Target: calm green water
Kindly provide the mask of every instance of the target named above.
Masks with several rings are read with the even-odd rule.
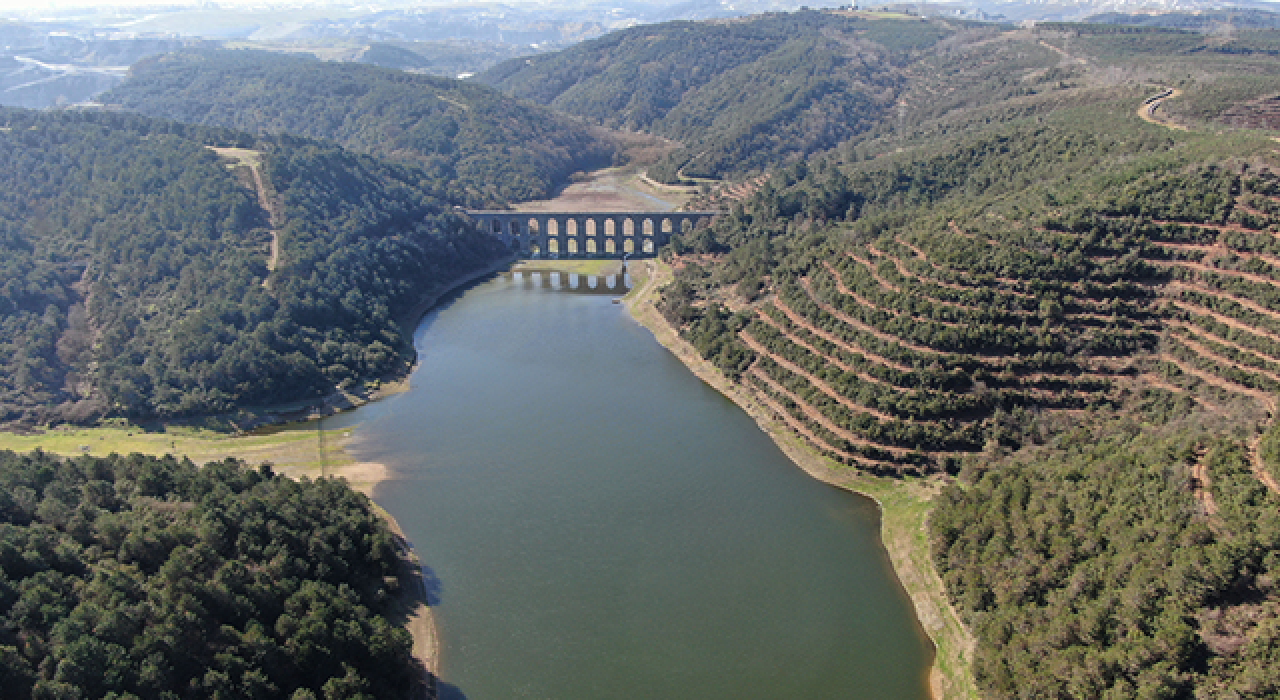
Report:
[[[500,277],[471,289],[427,317],[416,334],[421,360],[408,392],[338,419],[357,424],[355,454],[390,465],[398,476],[380,487],[376,499],[400,521],[429,569],[443,643],[442,662],[446,696],[476,700],[646,698],[925,698],[931,652],[878,540],[878,514],[872,501],[818,483],[793,466],[745,414],[686,370],[606,294],[570,292],[548,278]]]

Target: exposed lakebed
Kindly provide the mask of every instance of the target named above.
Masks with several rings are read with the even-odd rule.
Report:
[[[420,360],[408,391],[327,422],[326,427],[359,424],[348,452],[391,468],[392,477],[379,486],[376,499],[397,518],[425,562],[442,643],[443,695],[477,700],[511,698],[924,698],[931,651],[879,542],[875,503],[814,480],[795,467],[743,411],[697,379],[626,313],[604,281],[545,273],[497,276],[440,305],[416,331]]]

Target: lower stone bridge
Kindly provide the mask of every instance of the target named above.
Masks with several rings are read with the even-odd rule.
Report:
[[[466,210],[467,215],[478,223],[480,229],[500,238],[511,250],[544,257],[587,256],[620,256],[624,254],[653,254],[675,234],[687,232],[706,225],[721,212],[711,211],[602,212],[521,212],[506,210]]]

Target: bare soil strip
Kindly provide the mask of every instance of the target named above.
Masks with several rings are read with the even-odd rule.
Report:
[[[1140,375],[1141,384],[1153,388],[1157,388],[1177,394],[1190,395],[1190,392],[1183,388],[1172,384],[1155,374],[1150,372]],[[1221,412],[1221,408],[1215,407],[1216,412]]]
[[[1182,95],[1182,90],[1175,88],[1168,88],[1158,96],[1144,102],[1138,109],[1136,113],[1142,119],[1147,122],[1175,130],[1187,131],[1187,127],[1173,123],[1169,120],[1158,117],[1156,113],[1166,100],[1176,98]]]
[[[867,268],[872,278],[881,286],[886,288],[895,293],[902,293],[902,288],[889,282],[882,277],[877,270],[875,263],[863,258],[852,252],[847,252],[846,255]]]
[[[759,319],[772,327],[794,344],[803,348],[811,354],[820,358],[825,362],[840,368],[844,372],[854,374],[867,381],[888,386],[893,386],[871,375],[865,375],[854,367],[833,356],[827,354],[819,350],[806,341],[796,336],[788,329],[761,309],[756,311]]]
[[[1280,312],[1274,311],[1251,300],[1236,296],[1234,294],[1195,283],[1180,280],[1171,282],[1165,287],[1172,290],[1189,289],[1210,296],[1219,297],[1233,302],[1262,316],[1270,318],[1280,323]]]
[[[946,356],[950,354],[938,351],[928,347],[915,344],[884,332],[851,317],[830,305],[817,299],[814,295],[809,281],[806,277],[799,282],[809,295],[811,301],[822,310],[848,325],[883,340],[914,351],[918,353],[939,356]]]
[[[905,279],[914,281],[922,288],[909,291],[919,294],[933,304],[959,309],[971,313],[985,313],[986,309],[951,300],[939,298],[930,293],[928,289],[929,285],[961,291],[968,291],[972,289],[956,285],[944,284],[930,278],[924,278],[907,269],[901,260],[893,254],[887,253],[879,253],[880,257],[888,260],[893,263],[899,275]],[[1023,309],[1000,309],[998,313],[1019,316],[1034,316],[1034,313]],[[894,291],[902,291],[895,287]]]
[[[856,376],[861,381],[871,383],[885,387],[896,392],[911,392],[913,388],[900,386],[867,373],[817,349],[803,339],[797,336],[763,311],[757,311],[761,320],[774,328],[791,342],[847,373]],[[903,422],[916,423],[916,420],[899,418]],[[861,409],[875,414],[876,412],[868,408]]]
[[[925,285],[932,284],[952,290],[965,292],[972,291],[975,286],[984,286],[976,282],[968,286],[953,283],[934,278],[921,277],[906,268],[895,255],[885,255],[893,261],[903,276],[916,280]],[[1022,282],[1011,278],[991,277],[1002,285],[996,292],[1024,299],[1035,299],[1034,295],[1022,291],[1018,288]],[[896,242],[908,248],[924,262],[936,271],[948,271],[948,269],[929,260],[922,250],[906,241],[895,239]],[[1084,296],[1076,296],[1074,303],[1079,305],[1105,309],[1104,302],[1100,302]],[[1085,317],[1096,317],[1100,319],[1115,319],[1114,315],[1098,314],[1079,312],[1070,315]],[[971,308],[957,302],[942,300],[931,297],[935,302],[949,304],[963,308]],[[1033,315],[1034,312],[1023,310],[1008,310],[1004,313]],[[1074,283],[1071,288],[1084,295],[1084,290]]]
[[[1240,233],[1258,235],[1271,235],[1267,230],[1260,230],[1250,229],[1238,224],[1221,225],[1217,224],[1158,219],[1147,219],[1149,222],[1160,225],[1173,225],[1186,228],[1192,227],[1216,231],[1220,233]],[[1112,218],[1122,218],[1120,217],[1109,217]]]
[[[1193,324],[1181,321],[1169,321],[1170,326],[1203,342],[1210,342],[1225,346],[1237,352],[1254,356],[1263,361],[1277,363],[1277,359],[1259,350],[1242,346]],[[1280,382],[1280,376],[1262,368],[1253,368],[1241,365],[1238,368],[1244,371],[1256,372],[1267,376],[1275,381]]]
[[[812,301],[825,311],[856,327],[868,329],[868,332],[918,352],[944,356],[951,355],[961,355],[974,358],[998,366],[1008,365],[1010,358],[1006,355],[995,355],[979,353],[951,353],[909,343],[902,339],[874,329],[817,300],[814,296],[808,278],[803,278],[801,283],[808,293]],[[835,282],[838,291],[843,295],[866,307],[899,317],[906,317],[918,322],[934,323],[950,327],[966,327],[968,323],[945,321],[929,318],[918,318],[895,310],[883,308],[852,291],[843,282],[838,271],[827,261],[822,262]]]
[[[1267,212],[1257,209],[1242,201],[1241,197],[1237,197],[1233,207],[1253,216],[1264,219],[1271,219],[1274,217]]]
[[[801,435],[821,451],[838,455],[846,459],[856,459],[855,455],[834,447],[818,436],[785,408],[766,393],[754,388],[750,388],[755,399],[771,410],[774,416],[784,421],[792,430]],[[758,368],[752,367],[750,373],[753,377],[775,389],[781,388]]]
[[[765,383],[775,392],[784,396],[795,404],[809,419],[852,444],[867,448],[882,450],[900,457],[914,450],[877,443],[849,431],[837,425],[817,408],[807,403],[800,397],[778,383],[757,367],[752,367],[752,374]],[[896,469],[899,465],[883,462],[858,455],[848,455],[860,460],[882,464]],[[835,449],[837,453],[847,454]]]
[[[1073,56],[1063,49],[1052,45],[1043,40],[1039,40],[1039,44],[1057,54],[1066,62],[1083,65],[1088,63],[1088,59]]]
[[[1270,413],[1275,413],[1275,400],[1268,393],[1246,387],[1206,371],[1185,364],[1176,357],[1168,353],[1162,353],[1157,356],[1162,360],[1178,367],[1183,373],[1195,377],[1203,382],[1217,387],[1231,393],[1247,396],[1257,401]]]
[[[792,373],[804,379],[812,385],[839,403],[852,411],[869,414],[881,421],[892,421],[896,418],[875,409],[863,406],[842,395],[820,378],[814,376],[794,363],[781,357],[770,351],[744,330],[739,333],[739,338],[755,352],[770,359]]]
[[[948,222],[949,229],[955,234],[972,241],[978,242],[989,243],[989,240],[983,238],[981,239],[973,234],[962,230],[954,220]]]
[[[1248,450],[1251,468],[1256,478],[1273,493],[1280,495],[1280,484],[1261,460],[1259,447],[1263,435],[1259,434],[1248,444]]]
[[[962,327],[970,324],[964,322],[939,320],[931,317],[918,317],[905,312],[890,308],[886,308],[872,301],[849,289],[840,277],[840,273],[828,262],[824,260],[823,264],[836,280],[837,286],[841,293],[862,305],[897,317],[905,317],[922,322],[935,323],[950,327]],[[883,286],[887,286],[885,282],[873,271],[871,276]],[[889,288],[896,294],[901,294],[901,290],[891,287]]]
[[[962,292],[972,291],[972,289],[960,285],[942,281],[934,278],[922,276],[909,269],[901,259],[894,255],[886,253],[884,257],[893,263],[900,276],[905,279],[914,281],[933,303],[945,304],[971,311],[982,311],[977,307],[971,306],[963,303],[939,298],[927,292],[930,286]],[[1021,310],[1008,310],[1004,313],[1026,313]]]
[[[775,298],[772,303],[780,311],[794,324],[820,337],[853,354],[857,354],[871,361],[902,372],[913,372],[913,368],[884,357],[817,327],[792,309],[781,298]]]
[[[1192,332],[1187,334],[1175,336],[1178,342],[1184,345],[1201,357],[1212,361],[1217,364],[1230,367],[1244,373],[1259,375],[1280,383],[1276,375],[1266,370],[1243,365],[1216,352],[1199,341],[1205,340]],[[1247,391],[1256,391],[1263,396],[1270,396],[1270,393],[1246,388]],[[1273,409],[1275,405],[1273,398],[1270,403]]]
[[[1177,242],[1154,240],[1147,241],[1154,245],[1175,250],[1188,250],[1211,254],[1235,254],[1243,256],[1251,256],[1256,254],[1233,251],[1222,243],[1206,244]]]
[[[277,229],[284,224],[283,213],[270,196],[260,171],[261,152],[248,149],[208,147],[221,157],[229,159],[248,168],[251,172],[256,194],[260,208],[268,215],[271,236],[270,251],[267,263],[268,272],[272,272],[277,268],[279,261],[279,233]],[[270,287],[269,279],[263,282],[264,286]]]
[[[901,275],[915,280],[923,285],[932,284],[944,288],[962,292],[971,291],[971,288],[932,277],[922,277],[909,270],[897,257],[890,256]],[[922,261],[936,271],[943,271],[947,269],[930,261],[918,247],[899,239],[894,240],[900,244],[906,247]]]
[[[1250,272],[1213,267],[1205,264],[1186,260],[1169,261],[1149,259],[1145,261],[1160,267],[1180,267],[1204,273],[1216,274],[1247,279],[1256,283],[1271,286],[1279,285],[1280,281]]]
[[[926,262],[933,264],[928,258],[927,254],[920,248],[908,241],[903,240],[900,238],[894,238],[895,242],[907,248],[917,257]]]
[[[1177,308],[1192,315],[1208,317],[1217,322],[1247,333],[1269,339],[1280,344],[1280,335],[1268,331],[1245,323],[1216,311],[1187,300],[1175,298],[1171,298],[1167,300]]]
[[[990,278],[1002,285],[998,292],[1026,299],[1035,299],[1034,295],[1024,292],[1020,290],[1022,281],[1010,278],[994,276]],[[952,271],[945,267],[932,262],[923,251],[916,246],[900,239],[894,239],[906,246],[935,270],[952,272],[967,277],[972,277],[968,273]],[[965,238],[990,244],[989,240],[976,238],[973,234],[962,231],[954,221],[949,221],[949,227],[952,232]],[[938,285],[961,291],[971,290],[974,285],[967,286],[934,280]]]
[[[1204,461],[1205,453],[1202,448],[1198,453],[1195,460],[1191,466],[1190,484],[1193,496],[1199,506],[1202,513],[1208,517],[1213,518],[1218,514],[1218,507],[1211,491],[1211,482],[1206,463]]]

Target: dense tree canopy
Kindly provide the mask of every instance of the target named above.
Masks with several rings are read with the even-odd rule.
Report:
[[[576,121],[540,107],[518,102],[482,85],[357,63],[331,63],[300,56],[254,51],[201,50],[161,55],[140,62],[131,69],[129,80],[100,99],[149,115],[196,124],[220,125],[260,134],[290,134],[337,142],[350,150],[416,166],[444,185],[444,193],[456,201],[477,205],[540,198],[576,171],[609,163],[612,147]],[[378,53],[397,50],[379,47]]]
[[[491,238],[480,234],[445,203],[445,184],[419,169],[387,164],[320,143],[281,137],[256,144],[280,219],[275,225],[255,197],[253,177],[206,146],[254,146],[255,138],[240,133],[161,122],[123,114],[43,114],[9,110],[0,115],[0,219],[7,279],[0,300],[0,339],[6,371],[0,374],[0,407],[5,421],[85,420],[109,413],[140,417],[223,412],[240,405],[308,397],[360,378],[402,371],[412,352],[396,321],[423,298],[505,254]],[[279,265],[268,271],[271,226],[279,225]]]
[[[391,625],[382,613],[389,597],[384,578],[397,572],[394,539],[367,499],[336,479],[297,482],[229,460],[198,468],[187,460],[141,456],[63,459],[38,452],[24,456],[0,451],[0,678],[5,698],[249,698],[338,699],[406,697],[414,674],[409,633]]]
[[[666,161],[650,169],[650,174],[672,182],[680,177],[724,177],[762,169],[832,147],[870,128],[887,114],[905,77],[900,69],[912,54],[953,31],[917,21],[870,21],[840,13],[805,11],[718,22],[672,22],[618,31],[556,53],[510,60],[477,77],[517,97],[531,99],[612,127],[647,130],[684,144]]]
[[[1253,477],[1242,445],[1184,420],[1156,429],[1129,419],[1086,424],[1061,434],[1048,445],[979,475],[971,484],[948,487],[931,517],[935,554],[952,593],[979,640],[974,672],[990,698],[1183,697],[1197,689],[1202,697],[1264,698],[1280,694],[1280,607],[1275,588],[1280,572],[1280,500]],[[1191,487],[1201,462],[1219,508],[1210,518],[1199,515]]]

